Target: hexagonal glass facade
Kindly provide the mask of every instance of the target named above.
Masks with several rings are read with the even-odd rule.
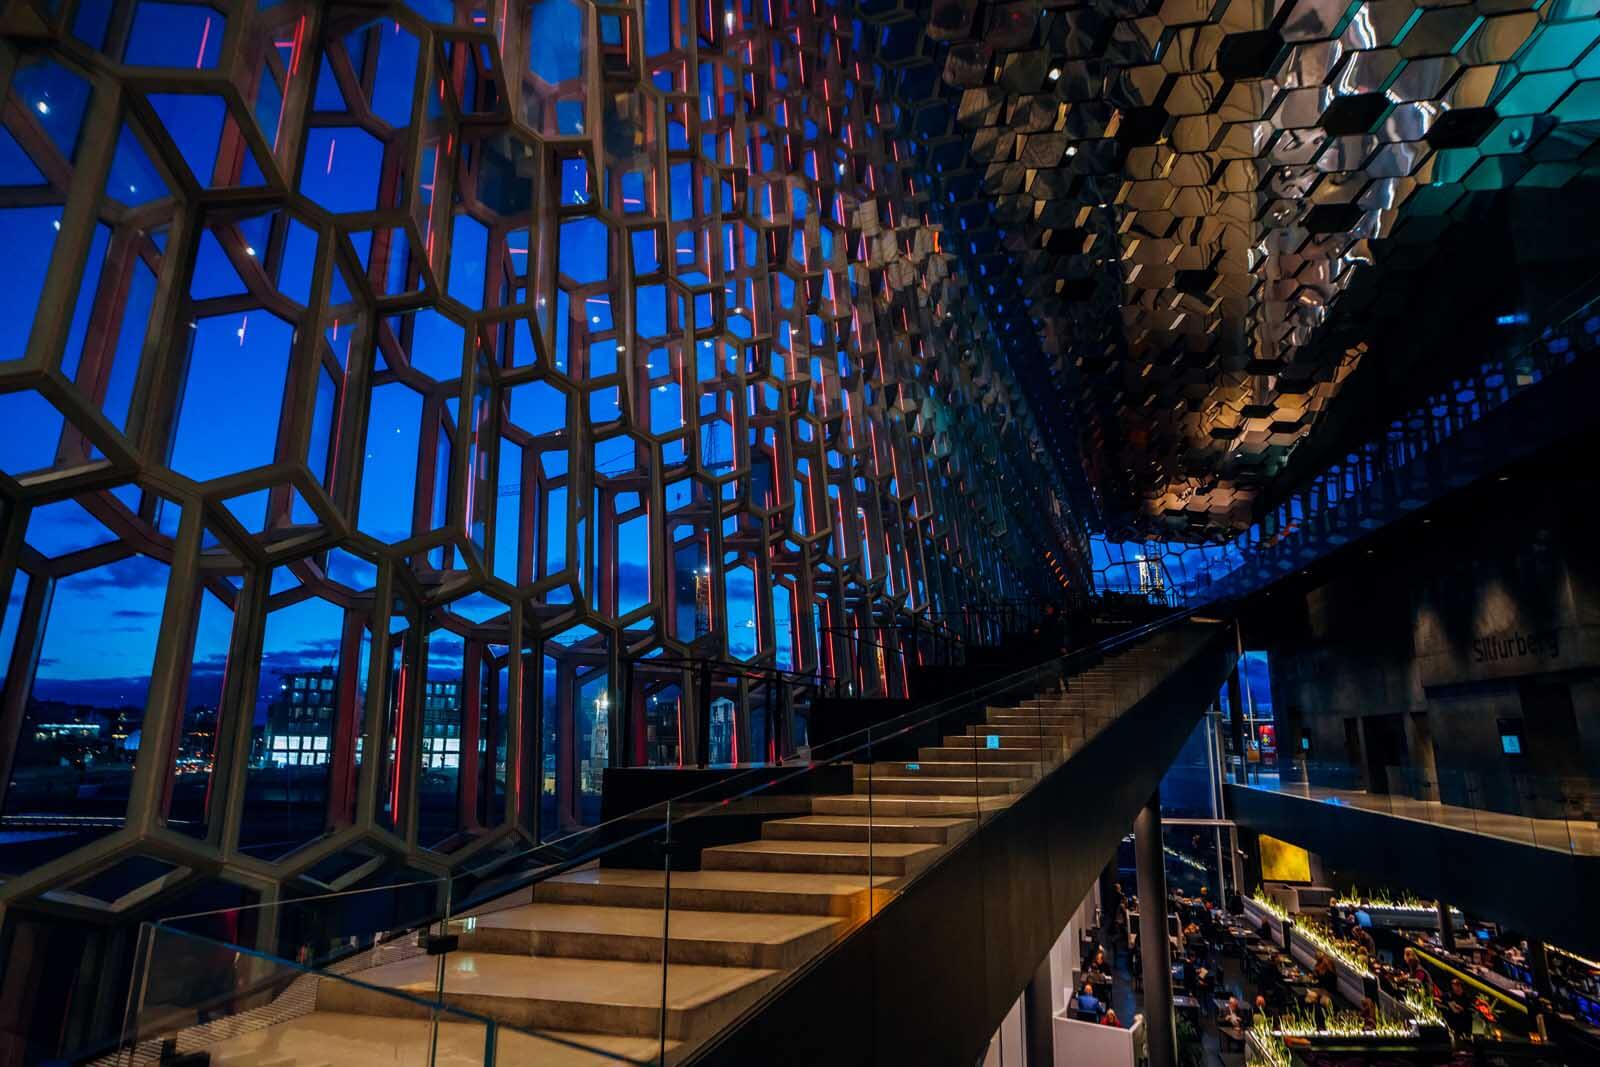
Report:
[[[687,704],[710,698],[712,763],[774,762],[804,751],[803,693],[834,684],[862,694],[903,695],[907,669],[974,604],[1022,594],[1039,581],[1003,495],[1041,449],[984,315],[972,302],[910,169],[878,66],[854,53],[861,27],[827,7],[549,1],[512,5],[88,0],[14,6],[0,52],[0,230],[7,238],[0,333],[0,646],[1,898],[24,901],[137,857],[152,880],[184,864],[263,891],[375,854],[437,871],[496,841],[543,839],[596,821],[604,767],[691,761]],[[1048,464],[1028,478],[1055,495]]]

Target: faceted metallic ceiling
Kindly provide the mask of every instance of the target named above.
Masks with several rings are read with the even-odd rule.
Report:
[[[1600,118],[1600,4],[1507,0],[1443,4],[1410,0],[1289,0],[976,4],[968,0],[936,0],[910,12],[870,1],[927,171],[962,254],[1015,348],[1012,361],[1065,467],[1083,466],[1095,505],[1113,532],[1213,538],[1248,525],[1255,496],[1314,426],[1368,347],[1312,344],[1341,291],[1393,239],[1426,240],[1471,194],[1512,187],[1560,190],[1593,163],[1594,126]]]

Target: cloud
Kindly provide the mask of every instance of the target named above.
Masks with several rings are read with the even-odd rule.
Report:
[[[157,617],[160,615],[160,611],[132,608],[119,608],[110,612],[111,617],[118,618],[140,619]]]
[[[108,589],[131,591],[161,589],[166,587],[169,574],[168,566],[145,556],[135,555],[127,558],[61,579],[61,583],[80,593]]]
[[[306,638],[293,643],[286,643],[281,647],[269,651],[266,656],[296,656],[310,654],[323,654],[330,655],[338,653],[342,640],[337,637]]]
[[[142,706],[146,698],[149,682],[148,677],[131,676],[81,679],[59,679],[37,678],[31,695],[38,700],[51,700],[105,707],[115,707],[125,705]]]

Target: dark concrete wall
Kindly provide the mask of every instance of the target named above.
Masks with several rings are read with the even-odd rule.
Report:
[[[1366,545],[1350,548],[1322,571],[1258,599],[1245,615],[1247,646],[1271,653],[1273,693],[1286,761],[1303,726],[1311,735],[1312,780],[1342,785],[1316,763],[1348,764],[1353,785],[1381,788],[1388,783],[1372,781],[1377,764],[1394,761],[1411,769],[1420,782],[1436,782],[1436,798],[1464,804],[1469,786],[1473,804],[1536,815],[1518,795],[1516,777],[1600,777],[1600,544],[1581,525],[1600,485],[1576,463],[1544,459],[1509,478],[1464,492]],[[1499,719],[1523,719],[1526,753],[1514,758],[1501,751]]]

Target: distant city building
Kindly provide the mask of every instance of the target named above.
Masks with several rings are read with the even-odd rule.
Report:
[[[1139,580],[1139,592],[1147,595],[1164,593],[1165,589],[1164,574],[1160,560],[1145,557],[1137,560],[1137,568]]]
[[[422,764],[424,769],[458,769],[460,760],[460,730],[462,706],[462,691],[460,681],[429,681],[424,684],[423,704]]]
[[[284,674],[278,698],[269,704],[263,759],[268,764],[282,766],[307,766],[327,763],[331,757],[333,729],[337,699],[336,672],[330,667],[311,671]]]
[[[595,699],[593,707],[593,724],[590,735],[589,751],[579,757],[579,787],[581,792],[598,794],[601,789],[603,770],[609,763],[609,723],[610,701],[608,691],[603,689]]]
[[[735,762],[734,741],[735,714],[733,701],[720,697],[712,701],[709,711],[709,743],[712,762]]]

